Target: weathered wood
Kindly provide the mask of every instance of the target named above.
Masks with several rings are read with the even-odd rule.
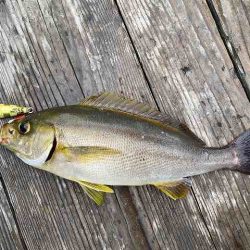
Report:
[[[221,27],[224,33],[224,43],[229,46],[229,51],[231,49],[231,57],[233,62],[239,65],[239,71],[240,77],[245,84],[248,91],[248,98],[250,98],[250,35],[250,0],[228,0],[230,1],[222,0],[211,1],[210,5],[211,4],[215,7],[215,11],[218,16],[220,20]],[[235,53],[233,52],[235,48]],[[234,55],[236,52],[236,56]]]
[[[134,1],[118,0],[117,2],[129,33],[135,45],[139,58],[156,100],[160,108],[184,121],[201,138],[210,146],[221,146],[226,144],[250,126],[249,119],[250,105],[243,89],[233,70],[233,66],[218,32],[208,7],[205,1],[164,1],[138,0]],[[249,176],[234,172],[226,171],[221,171],[193,178],[193,187],[196,198],[203,215],[216,248],[221,249],[250,249],[250,233],[249,229],[250,215]],[[162,203],[156,203],[154,199],[142,204],[147,212],[153,216],[155,221],[164,221],[165,225],[164,229],[171,224],[171,212],[166,209],[165,204],[167,199],[163,198]],[[186,241],[180,242],[187,232],[181,229],[186,222],[180,220],[176,225],[174,233],[179,235],[178,242],[171,241],[181,249],[185,247]],[[161,230],[157,237],[162,242],[170,241],[172,235],[167,235],[165,230]],[[142,189],[139,189],[139,196],[143,197]],[[163,219],[160,211],[168,215]],[[192,247],[186,245],[189,250]]]
[[[12,102],[29,104],[38,110],[53,106],[74,103],[83,98],[83,94],[88,95],[104,90],[113,90],[141,100],[146,100],[155,105],[151,93],[132,47],[121,18],[118,13],[113,1],[75,1],[65,0],[61,1],[27,0],[22,1],[8,0],[2,5],[3,11],[1,17],[1,54],[3,59],[0,66],[1,74],[1,102]],[[1,150],[2,156],[5,160],[1,170],[9,194],[26,244],[28,249],[93,249],[97,248],[128,249],[138,248],[143,249],[148,245],[154,249],[178,249],[188,247],[194,249],[211,249],[213,245],[210,236],[199,211],[194,196],[190,195],[187,200],[176,202],[171,201],[152,188],[130,189],[138,212],[135,211],[127,190],[119,189],[116,193],[119,203],[114,196],[109,195],[105,206],[98,208],[86,197],[78,186],[43,172],[26,166],[5,150]]]
[[[7,197],[6,196],[2,183],[0,183],[0,249],[7,250],[15,250],[13,249],[20,250],[25,249],[20,238],[20,234],[19,234],[15,220],[12,213],[11,205],[10,205]]]
[[[95,93],[102,85],[104,80],[108,82],[112,80],[122,84],[123,78],[132,81],[135,86],[131,91],[137,88],[143,88],[132,79],[138,79],[142,76],[137,71],[137,66],[125,35],[119,15],[114,13],[111,3],[96,4],[100,9],[93,12],[98,17],[97,11],[101,12],[103,8],[107,8],[99,27],[96,34],[100,34],[102,28],[108,27],[108,31],[104,30],[103,34],[106,38],[99,45],[112,54],[105,57],[109,60],[109,65],[103,63],[103,71],[99,70],[101,55],[97,49],[92,49],[93,39],[101,39],[83,31],[87,23],[83,18],[88,17],[88,23],[94,14],[75,13],[79,11],[89,11],[89,2],[84,7],[79,3],[66,2],[26,1],[8,1],[2,5],[1,20],[1,51],[2,59],[0,67],[1,71],[1,102],[13,102],[29,104],[38,110],[44,108],[78,102],[84,97],[80,88],[84,87],[86,95],[89,89]],[[102,249],[107,248],[118,249],[138,247],[143,246],[148,242],[137,232],[131,234],[124,216],[115,196],[108,197],[105,207],[98,208],[86,197],[79,187],[48,174],[28,168],[14,157],[4,150],[1,151],[3,159],[7,159],[1,167],[1,172],[5,181],[27,248],[32,249]],[[117,35],[111,43],[105,44],[110,36],[109,32]],[[71,18],[72,27],[67,24],[67,18]],[[124,65],[134,74],[131,75],[126,72]],[[64,25],[65,33],[61,33],[60,25]],[[66,17],[64,8],[69,10]],[[68,42],[66,51],[64,42]],[[137,236],[139,235],[140,241],[136,242]],[[100,73],[104,74],[100,79]],[[111,23],[116,19],[115,24]],[[80,36],[85,34],[85,38]],[[114,48],[113,44],[118,44]],[[71,65],[76,65],[74,69]],[[136,225],[136,221],[132,222]]]
[[[0,102],[11,102],[33,106],[38,110],[53,106],[75,103],[85,96],[104,90],[111,90],[155,104],[151,90],[160,108],[168,113],[185,121],[201,137],[210,145],[223,145],[249,126],[249,104],[239,82],[232,73],[232,66],[215,26],[205,2],[159,1],[117,1],[129,32],[128,35],[114,2],[107,0],[100,1],[42,0],[6,0],[0,4],[1,61],[0,66]],[[26,166],[5,150],[1,149],[3,163],[0,168],[27,249],[129,249],[150,247],[154,249],[203,249],[220,248],[249,248],[249,193],[247,187],[250,178],[237,173],[221,172],[194,178],[195,197],[191,193],[186,200],[173,202],[151,187],[131,188],[132,200],[127,189],[120,188],[116,190],[116,196],[109,195],[105,206],[98,208],[86,197],[78,186],[69,182]],[[132,47],[130,36],[132,37],[136,51]],[[138,53],[140,62],[136,58]]]
[[[114,249],[125,248],[133,249],[135,243],[137,247],[143,246],[145,239],[141,239],[141,242],[136,242],[132,239],[137,235],[130,234],[122,211],[114,196],[109,198],[105,207],[99,209],[87,198],[78,187],[76,192],[72,192],[72,185],[46,174],[27,169],[21,162],[14,158],[9,158],[9,154],[3,150],[3,159],[9,159],[10,162],[4,162],[4,166],[1,170],[16,212],[18,222],[28,248],[33,249],[83,249],[110,248]],[[75,60],[83,51],[91,52],[87,49],[82,48],[83,44],[81,40],[74,40],[72,33],[70,35],[72,50],[75,54],[69,58],[63,44],[60,35],[67,37],[67,35],[58,33],[57,28],[54,22],[51,7],[56,8],[56,3],[48,5],[45,1],[39,3],[35,1],[22,2],[8,1],[4,7],[4,11],[1,17],[2,53],[3,58],[1,66],[1,72],[2,102],[16,102],[23,103],[24,100],[38,109],[80,101],[83,97],[79,83],[69,59]],[[80,70],[76,70],[79,78],[82,73],[83,85],[96,82],[92,77],[98,77],[96,63],[100,60],[97,52],[97,56],[90,56],[91,64],[86,57],[80,58],[77,67],[81,66]],[[133,54],[129,53],[118,47],[118,51],[109,51],[114,54],[114,64],[119,56],[119,49],[124,54],[124,58],[118,58],[124,63],[128,63],[128,68],[133,66]],[[123,65],[119,63],[117,70],[121,77],[130,78],[126,73],[120,72],[119,66],[124,71]],[[96,80],[100,86],[103,81],[111,81],[105,76]],[[124,43],[123,33],[119,39],[129,51],[128,43]],[[70,33],[78,24],[74,23],[73,27],[67,27],[66,31]],[[60,10],[56,10],[56,15],[63,13],[63,7],[61,3]],[[116,31],[121,25],[121,21],[112,29]],[[134,61],[134,73],[131,78],[136,77],[136,65]],[[74,42],[79,42],[81,47],[75,47]],[[65,15],[59,18],[64,23]],[[50,15],[43,18],[49,10]],[[111,68],[112,76],[116,73]],[[87,72],[93,72],[89,77]],[[107,17],[112,16],[107,12]],[[104,26],[109,24],[102,22]],[[104,73],[110,73],[106,69]],[[105,37],[109,35],[104,33]]]

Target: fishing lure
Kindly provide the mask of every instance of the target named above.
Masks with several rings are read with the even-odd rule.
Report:
[[[14,117],[23,114],[32,113],[33,111],[34,110],[30,107],[26,107],[20,106],[9,104],[0,104],[0,118],[5,118]]]

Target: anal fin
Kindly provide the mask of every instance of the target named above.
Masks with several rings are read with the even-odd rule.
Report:
[[[165,194],[174,200],[186,197],[186,196],[188,193],[191,186],[191,182],[189,178],[183,178],[183,179],[175,181],[163,183],[159,183],[153,184],[154,186],[160,190]]]

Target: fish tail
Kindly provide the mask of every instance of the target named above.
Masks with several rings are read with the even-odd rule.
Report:
[[[232,147],[235,153],[235,154],[237,161],[236,166],[234,166],[234,169],[241,172],[248,174],[250,174],[250,130],[248,130],[240,135],[240,136],[231,143],[230,147]]]

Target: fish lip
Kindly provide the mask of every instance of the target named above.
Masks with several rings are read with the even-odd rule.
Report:
[[[0,145],[5,145],[10,143],[10,138],[5,136],[4,138],[4,130],[3,132],[4,128],[4,126],[7,124],[4,124],[4,125],[0,127]]]
[[[0,145],[4,145],[9,144],[9,142],[10,138],[4,137],[6,138],[0,138]]]

